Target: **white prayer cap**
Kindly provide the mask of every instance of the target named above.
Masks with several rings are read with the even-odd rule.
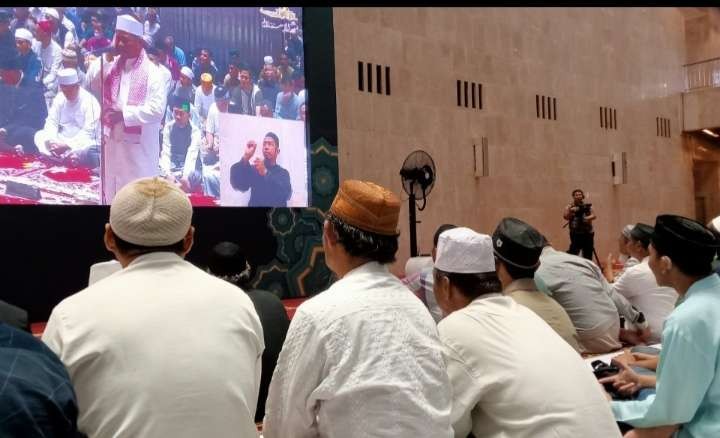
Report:
[[[55,20],[59,20],[60,18],[59,12],[54,8],[45,8],[44,10],[44,14],[47,16],[54,18]]]
[[[183,66],[180,71],[180,74],[185,76],[192,80],[193,78],[194,80],[194,74],[192,70],[188,67],[187,66]]]
[[[488,235],[478,233],[471,229],[463,227],[458,227],[443,232],[439,237],[435,263],[434,267],[439,270],[451,273],[471,274],[495,272],[495,267],[492,238]]]
[[[78,84],[79,80],[77,70],[72,68],[63,68],[57,72],[58,84],[61,85],[74,85]]]
[[[33,41],[33,35],[28,29],[22,28],[17,28],[15,32],[15,38],[18,39],[22,39],[31,42]]]
[[[267,64],[273,64],[273,60],[272,56],[268,56],[270,55],[264,57],[264,63]]]
[[[127,15],[121,15],[117,17],[116,26],[116,30],[121,30],[136,36],[142,38],[144,34],[144,29],[143,24],[138,21],[130,15],[126,14]]]
[[[171,245],[178,242],[184,238],[191,226],[192,212],[192,207],[187,195],[181,190],[161,177],[148,177],[139,179],[129,183],[118,192],[112,202],[110,210],[110,225],[114,234],[126,241],[137,245],[150,247]]]

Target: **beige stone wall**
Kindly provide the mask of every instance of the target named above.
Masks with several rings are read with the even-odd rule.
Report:
[[[652,223],[659,211],[693,215],[692,152],[681,142],[683,66],[686,60],[684,17],[677,8],[334,8],[334,18],[340,177],[370,179],[402,192],[399,171],[405,156],[414,149],[425,149],[435,158],[439,176],[426,210],[418,214],[419,251],[429,253],[435,228],[445,222],[468,226],[489,234],[503,216],[516,216],[536,226],[561,249],[566,249],[569,241],[561,214],[573,188],[584,188],[597,212],[596,241],[602,260],[615,247],[616,237],[625,223],[641,221]],[[357,91],[357,61],[390,66],[392,70],[392,96]],[[456,83],[457,79],[483,83],[483,111],[456,107]],[[472,144],[484,136],[489,140],[489,177],[474,178]],[[627,152],[629,183],[614,187],[610,170],[612,152]],[[557,122],[536,118],[535,94],[557,97]],[[400,273],[409,254],[407,206],[403,206],[401,249],[394,271]],[[600,128],[599,106],[617,108],[618,130]],[[671,120],[671,139],[656,136],[656,116]]]
[[[720,57],[720,9],[716,7],[708,7],[704,8],[689,8],[697,11],[687,13],[686,30],[686,39],[687,63],[692,63],[714,58]]]

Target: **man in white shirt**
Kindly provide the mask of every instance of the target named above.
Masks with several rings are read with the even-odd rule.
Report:
[[[49,109],[53,100],[57,93],[57,82],[56,77],[57,71],[61,68],[62,58],[62,48],[52,38],[52,26],[50,21],[45,20],[38,22],[35,36],[36,40],[32,45],[32,49],[40,59],[42,67],[41,81],[44,87],[47,106]]]
[[[68,68],[59,71],[57,75],[61,92],[55,98],[48,114],[44,128],[35,134],[35,143],[41,153],[64,159],[71,165],[79,165],[94,168],[99,165],[98,147],[100,143],[100,130],[99,121],[101,112],[99,103],[89,92],[80,87],[80,82],[76,70]]]
[[[114,46],[119,56],[113,59],[113,55],[105,54],[112,59],[104,60],[103,71],[103,78],[99,77],[102,58],[95,59],[88,68],[87,77],[92,90],[102,90],[103,102],[102,102],[103,114],[102,118],[103,134],[107,138],[104,145],[104,178],[102,182],[104,203],[110,203],[116,192],[126,184],[140,177],[153,176],[159,174],[159,157],[160,153],[159,132],[166,105],[166,85],[158,68],[148,57],[144,49],[143,32],[143,25],[130,15],[120,15],[117,20]]]
[[[161,177],[134,180],[118,192],[111,205],[109,223],[105,225],[104,243],[124,268],[64,300],[53,309],[42,339],[59,357],[67,369],[76,392],[79,406],[78,428],[90,437],[177,438],[256,436],[256,428],[253,420],[259,388],[262,354],[264,347],[262,326],[251,300],[236,286],[210,275],[183,259],[193,245],[192,208],[186,194]]]
[[[648,263],[649,257],[649,247],[654,228],[648,224],[637,223],[630,234],[630,242],[628,248],[632,257],[641,260],[640,264],[631,267],[618,279],[612,285],[613,291],[627,298],[630,303],[644,313],[649,325],[651,333],[649,341],[653,343],[661,342],[661,337],[664,321],[673,310],[678,297],[677,292],[672,288],[658,286],[656,279]]]
[[[69,47],[70,45],[79,41],[74,24],[68,18],[64,16],[64,8],[45,8],[44,12],[45,18],[51,22],[53,31],[52,38],[63,48]]]
[[[450,421],[450,388],[434,321],[423,305],[385,266],[394,261],[398,243],[399,198],[389,190],[369,182],[348,180],[343,182],[326,218],[323,229],[323,244],[327,266],[340,278],[330,288],[302,304],[293,318],[271,382],[264,423],[264,438],[298,438],[421,437],[444,438],[453,436]]]
[[[495,272],[496,264],[491,237],[466,228],[455,228],[441,233],[435,264],[435,291],[437,302],[447,316],[438,324],[453,392],[452,422],[456,438],[466,438],[471,431],[475,437],[511,437],[516,438],[559,437],[608,438],[621,436],[597,380],[581,357],[546,323],[531,310],[515,302],[511,297],[500,294],[500,285]]]
[[[214,91],[215,87],[213,83],[213,76],[209,73],[203,73],[201,76],[201,85],[195,89],[194,102],[194,106],[200,117],[203,127],[207,119],[210,106],[215,102]]]

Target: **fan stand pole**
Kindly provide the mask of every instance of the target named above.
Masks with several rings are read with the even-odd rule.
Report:
[[[418,257],[416,227],[416,200],[414,195],[411,189],[411,193],[409,196],[409,219],[410,241],[410,257]]]

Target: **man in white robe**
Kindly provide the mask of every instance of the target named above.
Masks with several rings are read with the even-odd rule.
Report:
[[[100,106],[94,96],[80,86],[80,81],[75,69],[67,68],[59,71],[57,75],[61,92],[55,98],[49,112],[43,129],[35,133],[35,143],[41,153],[62,158],[73,164],[85,166],[93,168],[99,166],[98,148],[100,141],[100,126],[99,122],[101,113]]]
[[[121,269],[64,300],[53,309],[42,339],[65,365],[76,393],[79,407],[78,427],[86,436],[148,438],[253,437],[257,435],[254,418],[259,390],[264,339],[262,325],[251,300],[241,289],[227,281],[214,277],[183,259],[193,246],[192,208],[186,194],[162,178],[154,177],[131,182],[118,192],[110,208],[109,223],[105,225],[104,243],[121,265]]]
[[[466,438],[471,432],[476,437],[499,438],[579,437],[588,438],[619,438],[620,434],[601,387],[579,354],[533,311],[500,292],[500,283],[496,274],[496,262],[492,239],[500,239],[494,247],[512,246],[517,235],[512,238],[484,235],[463,227],[444,231],[439,238],[434,274],[434,287],[437,303],[447,316],[438,324],[453,395],[452,418],[455,437]]]
[[[129,15],[122,15],[117,18],[117,22],[114,46],[119,56],[111,60],[104,59],[102,85],[100,75],[102,56],[91,63],[87,73],[88,82],[93,90],[102,89],[103,100],[102,105],[103,111],[102,122],[105,141],[103,152],[104,173],[102,182],[104,203],[110,203],[117,191],[130,181],[142,177],[159,175],[159,134],[166,103],[166,85],[159,69],[148,57],[144,49],[143,28],[142,24]]]
[[[52,102],[57,93],[58,89],[56,74],[61,67],[62,59],[62,48],[52,38],[52,25],[48,20],[38,22],[35,35],[36,41],[33,42],[32,49],[40,59],[42,66],[41,80],[44,87],[44,92],[48,109],[52,104]]]
[[[294,315],[270,385],[263,431],[265,438],[301,438],[418,437],[447,438],[453,436],[450,421],[450,388],[434,321],[422,302],[389,271],[386,265],[394,261],[397,248],[400,200],[394,193],[373,183],[349,180],[343,182],[326,218],[323,229],[323,244],[327,265],[340,279],[327,290],[302,304]]]

